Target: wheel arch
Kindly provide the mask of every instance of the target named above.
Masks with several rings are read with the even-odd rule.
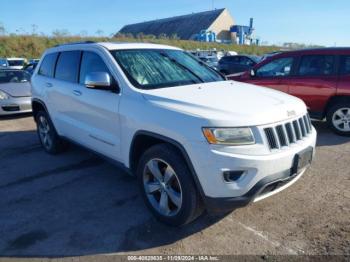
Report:
[[[175,147],[184,159],[189,169],[196,186],[201,196],[204,197],[204,192],[202,188],[196,173],[191,160],[186,150],[181,143],[171,138],[155,133],[143,130],[138,130],[134,135],[131,144],[129,154],[129,167],[132,173],[135,175],[138,162],[145,151],[152,146],[164,143],[169,144]]]
[[[326,117],[327,113],[331,107],[340,102],[346,102],[350,103],[350,96],[344,95],[335,95],[337,96],[332,96],[328,101],[326,105],[325,109],[323,113],[323,117]]]
[[[36,115],[38,112],[44,110],[47,114],[48,112],[47,108],[45,104],[42,100],[34,98],[32,100],[32,110],[34,119],[36,122]]]

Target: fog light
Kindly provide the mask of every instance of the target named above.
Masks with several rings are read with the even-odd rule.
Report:
[[[245,171],[224,171],[223,174],[224,180],[227,182],[232,182],[236,181],[241,177],[243,176],[244,172]]]

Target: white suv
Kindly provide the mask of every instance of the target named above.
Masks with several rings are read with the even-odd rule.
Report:
[[[309,166],[315,153],[316,132],[311,124],[305,104],[299,99],[277,91],[226,80],[217,72],[181,49],[162,45],[127,43],[96,43],[85,42],[57,46],[46,51],[32,76],[32,106],[40,140],[46,152],[55,154],[65,148],[66,141],[72,141],[113,160],[132,174],[136,174],[146,204],[158,219],[171,225],[180,225],[190,222],[201,214],[204,208],[216,211],[227,211],[267,197],[284,189],[297,181]]]

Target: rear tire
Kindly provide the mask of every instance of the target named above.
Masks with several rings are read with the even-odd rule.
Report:
[[[350,102],[349,102],[343,101],[345,102],[340,102],[330,107],[328,111],[327,112],[327,117],[326,115],[327,122],[330,128],[336,133],[343,136],[350,136]]]
[[[169,225],[176,226],[181,226],[191,222],[203,213],[203,205],[199,194],[192,177],[191,172],[181,154],[172,145],[164,144],[159,144],[148,149],[142,156],[138,164],[137,173],[138,181],[142,194],[144,200],[147,206],[157,219]]]
[[[67,146],[67,142],[60,138],[55,129],[50,118],[47,113],[48,112],[43,111],[39,111],[35,116],[35,118],[37,125],[37,131],[40,142],[46,152],[50,154],[57,154],[65,150]]]

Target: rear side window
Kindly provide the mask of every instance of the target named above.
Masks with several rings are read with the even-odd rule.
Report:
[[[292,66],[293,64],[293,58],[289,57],[284,57],[286,58],[280,58],[273,60],[270,62],[262,66],[256,70],[256,75],[259,77],[281,77],[290,75]]]
[[[94,72],[105,72],[110,74],[108,69],[101,57],[95,53],[91,52],[84,52],[82,57],[79,82],[81,83],[79,84],[84,84],[85,78],[87,74]]]
[[[252,66],[254,65],[254,62],[250,59],[246,57],[241,57],[240,62],[241,65]]]
[[[57,63],[56,67],[55,78],[66,81],[73,82],[77,82],[78,80],[78,74],[80,61],[81,53],[80,51],[66,51],[61,53],[60,54]]]
[[[303,56],[301,59],[300,66],[299,65],[298,75],[303,76],[313,76],[332,75],[334,72],[334,56],[330,55],[311,55],[307,56]]]
[[[239,63],[239,57],[235,56],[225,56],[227,57],[223,57],[220,61],[220,62],[227,63]]]
[[[340,74],[343,75],[350,75],[350,56],[341,56],[340,61]]]
[[[54,75],[54,70],[58,54],[59,53],[52,53],[45,56],[42,63],[41,64],[38,74],[49,77],[53,77]]]

